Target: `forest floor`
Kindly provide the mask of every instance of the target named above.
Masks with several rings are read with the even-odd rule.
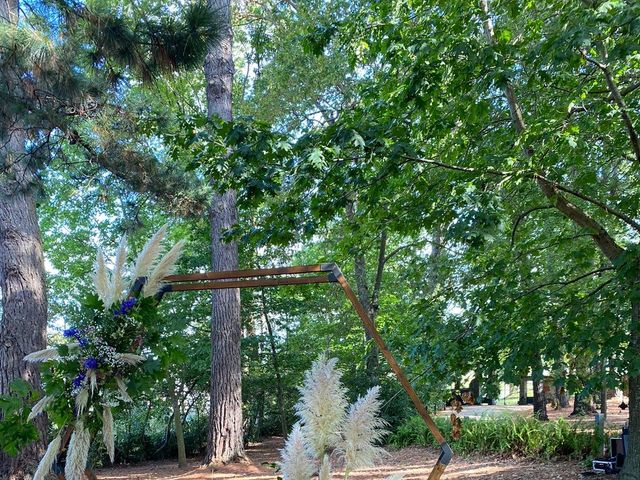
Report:
[[[215,469],[201,466],[197,460],[190,460],[188,469],[180,470],[173,461],[149,462],[128,467],[114,467],[96,472],[99,480],[241,480],[275,480],[277,476],[272,464],[279,460],[279,450],[282,446],[282,438],[270,438],[261,443],[251,445],[247,452],[249,461],[245,463],[228,465]],[[580,473],[588,469],[576,462],[568,461],[536,461],[485,455],[472,455],[470,456],[455,456],[442,479],[446,480],[463,479],[486,480],[575,480],[581,478]],[[406,480],[426,479],[437,459],[439,453],[436,449],[420,447],[410,447],[399,450],[390,450],[388,455],[378,467],[353,473],[350,478],[357,480],[382,480],[394,473],[403,474]],[[334,475],[334,479],[342,479],[339,469]]]

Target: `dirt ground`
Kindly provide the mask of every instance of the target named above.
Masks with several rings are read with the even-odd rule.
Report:
[[[271,438],[262,443],[251,445],[248,450],[248,463],[228,465],[216,469],[200,466],[197,460],[190,461],[188,469],[179,470],[173,462],[144,463],[129,467],[116,467],[95,472],[100,480],[205,480],[213,479],[228,480],[276,480],[277,474],[271,465],[278,460],[283,441],[279,438]],[[443,480],[465,479],[486,480],[573,480],[581,478],[580,473],[587,469],[574,462],[563,461],[553,462],[545,462],[489,456],[477,456],[463,457],[455,456],[445,473]],[[396,451],[390,451],[388,456],[378,467],[353,473],[350,478],[360,480],[383,480],[393,473],[400,473],[408,480],[426,479],[437,459],[438,450],[419,447],[411,447]],[[343,478],[338,470],[333,478],[337,480]]]
[[[277,475],[273,465],[279,458],[279,449],[283,447],[281,438],[270,438],[261,443],[251,445],[247,451],[249,462],[223,466],[216,469],[201,466],[198,459],[190,460],[188,468],[180,471],[173,461],[147,462],[130,466],[118,466],[97,471],[99,480],[207,480],[211,479],[230,480],[275,480]],[[583,478],[579,474],[589,469],[575,462],[565,461],[536,461],[481,455],[461,457],[455,455],[442,480],[466,479],[485,480],[571,480]],[[379,467],[351,474],[353,480],[383,480],[393,473],[402,473],[406,480],[426,479],[437,459],[439,452],[433,448],[411,447],[396,451],[391,450]],[[483,405],[479,406],[466,406],[459,415],[474,418],[492,416],[518,415],[527,416],[532,414],[532,406]],[[618,407],[620,400],[615,398],[608,401],[608,423],[610,427],[623,425],[628,419],[628,410],[622,410]],[[571,408],[559,410],[548,409],[550,419],[565,418],[569,421],[593,422],[593,416],[577,417],[570,418]],[[342,478],[339,468],[334,475],[334,479]],[[447,416],[452,412],[448,410],[440,413]]]

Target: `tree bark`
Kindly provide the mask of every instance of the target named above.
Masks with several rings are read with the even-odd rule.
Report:
[[[527,400],[527,394],[528,380],[526,376],[522,377],[521,377],[520,381],[519,392],[519,399],[518,404],[521,405],[527,405],[528,401]]]
[[[36,367],[25,363],[23,359],[26,354],[46,347],[47,306],[43,252],[33,189],[33,173],[27,163],[29,157],[25,155],[24,148],[25,137],[21,130],[15,129],[10,134],[10,138],[0,140],[5,147],[0,150],[0,163],[6,166],[4,171],[0,172],[0,289],[2,296],[2,318],[0,324],[0,394],[8,394],[10,382],[19,378],[26,380],[36,389],[40,390],[40,376]],[[0,454],[0,478],[21,479],[36,466],[46,444],[46,417],[40,415],[36,422],[40,435],[39,440],[23,449],[15,459]]]
[[[634,372],[629,377],[629,430],[630,434],[629,449],[626,456],[623,471],[620,476],[620,480],[640,480],[640,372]],[[632,309],[630,354],[637,358],[640,354],[640,302],[632,302]]]
[[[26,134],[16,119],[6,115],[0,105],[0,118],[4,123],[0,130],[8,132],[0,141],[0,285],[2,316],[0,320],[0,396],[9,393],[9,385],[13,380],[21,378],[30,383],[35,389],[40,390],[40,377],[37,367],[24,363],[23,356],[46,347],[47,303],[43,252],[34,194],[34,175],[25,148]],[[45,448],[47,439],[47,421],[45,415],[41,415],[35,421],[39,434],[38,440],[24,448],[15,459],[0,452],[0,478],[12,480],[22,479],[34,470]],[[18,0],[0,0],[0,21],[17,24],[20,10]],[[19,80],[14,71],[0,71],[0,75],[10,88],[13,83],[17,88]]]
[[[538,358],[532,372],[534,400],[533,411],[535,417],[543,421],[547,421],[548,419],[546,399],[544,388],[544,373],[542,363],[540,358]]]
[[[241,339],[240,298],[239,289],[214,290],[212,294],[212,321],[211,334],[212,348],[210,398],[210,415],[206,463],[227,463],[244,458],[241,377],[241,358],[240,345]],[[232,90],[234,71],[232,50],[231,0],[209,0],[208,5],[212,14],[216,16],[221,25],[221,39],[210,47],[204,66],[208,112],[209,117],[217,116],[226,121],[232,121]],[[212,244],[212,266],[214,271],[238,269],[238,250],[236,241],[225,241],[224,233],[237,223],[236,191],[230,190],[213,195],[209,214]]]

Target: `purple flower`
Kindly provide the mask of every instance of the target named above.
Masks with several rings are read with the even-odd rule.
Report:
[[[96,369],[98,366],[98,361],[96,358],[90,357],[86,359],[84,363],[84,367],[88,369]]]
[[[69,329],[65,329],[63,332],[64,337],[68,337],[66,338],[72,337],[76,337],[79,333],[79,331],[75,328],[71,328]]]
[[[72,383],[73,387],[75,388],[79,388],[82,384],[86,376],[84,372],[80,372],[74,379]]]
[[[133,309],[137,302],[137,299],[134,297],[132,297],[122,302],[121,306],[116,310],[114,312],[114,316],[126,315],[127,314]]]

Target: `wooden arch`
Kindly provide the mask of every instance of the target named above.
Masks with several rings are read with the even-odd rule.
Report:
[[[338,266],[334,263],[261,269],[254,269],[165,276],[166,284],[158,296],[159,301],[164,294],[171,292],[240,288],[265,287],[330,283],[339,283],[362,321],[364,327],[375,343],[413,403],[417,411],[436,440],[440,445],[442,451],[427,480],[439,480],[443,474],[452,457],[453,453],[441,432],[429,414],[424,404],[417,394],[400,366],[388,348],[368,314],[348,283]]]

